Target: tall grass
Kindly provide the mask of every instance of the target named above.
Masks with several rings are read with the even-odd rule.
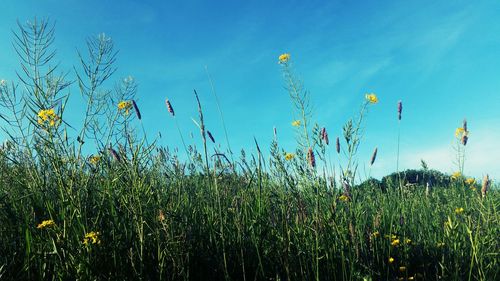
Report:
[[[242,149],[239,160],[229,161],[226,155],[216,150],[212,153],[206,145],[206,133],[200,97],[196,92],[192,103],[199,108],[198,124],[204,146],[201,152],[195,147],[186,147],[189,159],[185,164],[173,150],[146,141],[137,111],[135,82],[128,77],[109,91],[105,82],[112,77],[115,53],[111,39],[102,35],[87,42],[88,56],[80,54],[81,68],[75,67],[76,83],[87,103],[83,125],[74,140],[66,132],[72,127],[64,119],[69,85],[51,66],[53,30],[46,21],[36,21],[20,26],[14,43],[22,64],[19,83],[1,83],[0,92],[4,130],[9,138],[0,151],[0,278],[8,280],[369,280],[496,280],[499,276],[499,193],[491,187],[483,197],[475,183],[455,181],[448,186],[436,188],[428,196],[420,186],[405,187],[401,192],[394,186],[382,189],[375,185],[355,186],[355,156],[362,134],[362,120],[370,101],[364,102],[359,117],[344,127],[349,164],[341,172],[340,181],[349,186],[348,193],[335,187],[335,176],[320,176],[318,163],[311,164],[313,154],[326,165],[328,143],[317,125],[313,125],[306,101],[308,96],[292,72],[289,55],[282,66],[287,87],[302,125],[297,128],[298,149],[293,154],[280,148],[276,135],[271,145],[269,161],[265,161],[257,142],[258,155],[249,155]],[[95,147],[94,155],[83,156],[83,144]],[[171,103],[168,109],[174,115]]]

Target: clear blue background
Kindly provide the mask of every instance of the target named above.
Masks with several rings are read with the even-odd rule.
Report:
[[[396,169],[397,101],[402,99],[404,106],[401,145],[401,167],[418,168],[421,159],[426,160],[430,167],[449,172],[456,170],[453,160],[454,132],[465,116],[469,120],[470,138],[467,148],[466,173],[478,177],[487,173],[500,180],[500,125],[500,18],[500,1],[215,1],[144,1],[68,0],[24,1],[4,0],[0,12],[0,79],[15,80],[15,70],[20,70],[12,45],[12,30],[16,30],[16,20],[23,22],[34,17],[49,18],[56,22],[56,45],[62,70],[77,64],[76,49],[84,50],[85,38],[104,32],[112,38],[119,51],[115,81],[130,75],[139,83],[138,102],[144,117],[144,125],[151,138],[161,131],[161,144],[176,147],[181,145],[175,124],[165,109],[164,101],[167,96],[172,102],[185,137],[189,143],[199,143],[198,132],[190,117],[197,117],[193,88],[198,90],[205,110],[207,127],[226,148],[222,127],[205,69],[207,67],[214,81],[234,152],[242,148],[254,153],[253,136],[258,139],[262,147],[267,147],[272,139],[274,125],[277,129],[281,145],[288,150],[295,150],[290,99],[285,89],[277,57],[284,52],[290,53],[296,70],[310,94],[315,111],[314,119],[328,130],[332,140],[341,133],[342,126],[348,118],[357,112],[366,92],[376,92],[381,102],[371,107],[366,124],[366,135],[360,148],[359,160],[361,167],[367,164],[374,147],[378,146],[379,154],[371,173],[379,177]],[[67,118],[70,123],[78,127],[84,107],[74,86],[70,105],[73,109]],[[193,140],[189,136],[190,131],[196,136]]]

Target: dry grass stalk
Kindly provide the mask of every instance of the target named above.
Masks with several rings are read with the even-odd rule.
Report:
[[[314,151],[313,152],[312,148],[309,148],[307,155],[307,159],[309,163],[309,165],[313,168],[317,167],[316,166]]]
[[[491,179],[490,181],[489,176],[488,174],[484,176],[482,186],[481,193],[483,198],[486,197],[487,192],[491,183]]]
[[[336,139],[336,150],[339,155],[340,153],[340,141],[338,136]]]

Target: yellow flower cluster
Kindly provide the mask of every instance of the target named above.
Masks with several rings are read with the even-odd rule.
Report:
[[[41,229],[52,226],[55,226],[55,222],[52,220],[45,220],[43,221],[41,222],[43,223],[38,224],[37,227],[39,229]]]
[[[380,235],[379,231],[376,231],[372,233],[372,236],[375,238],[380,237]]]
[[[456,137],[461,137],[465,132],[464,128],[460,127],[456,129],[455,134]]]
[[[101,156],[97,155],[93,155],[89,158],[89,162],[93,165],[95,165],[99,162],[101,158]]]
[[[451,179],[454,180],[460,179],[459,178],[463,175],[458,171],[454,172],[451,176]]]
[[[295,156],[295,154],[291,153],[286,153],[285,156],[285,160],[289,161],[293,159]]]
[[[118,107],[119,111],[123,111],[125,115],[128,115],[130,110],[132,107],[132,102],[128,101],[122,101],[118,103]]]
[[[44,110],[40,110],[38,113],[38,124],[41,125],[47,125],[50,127],[58,126],[60,120],[59,116],[55,113],[54,109],[48,109]]]
[[[297,127],[301,125],[301,121],[300,120],[296,120],[291,123],[293,125],[291,126]]]
[[[466,184],[469,185],[474,185],[476,182],[474,178],[467,178],[465,181]]]
[[[282,64],[287,63],[290,59],[290,54],[286,53],[282,54],[279,57],[279,61],[278,63]]]
[[[99,232],[95,232],[93,231],[86,234],[85,235],[83,242],[84,245],[93,244],[100,244],[100,240],[98,236],[99,236]]]
[[[392,246],[398,246],[400,244],[400,240],[398,239],[393,239],[391,243]]]
[[[464,210],[461,206],[460,208],[456,208],[455,211],[456,214],[460,214],[464,212]]]
[[[344,195],[341,195],[338,199],[341,201],[347,202],[349,199],[349,197],[343,194]]]
[[[378,102],[378,98],[377,97],[374,93],[369,93],[371,94],[366,94],[365,97],[368,102],[374,104]]]

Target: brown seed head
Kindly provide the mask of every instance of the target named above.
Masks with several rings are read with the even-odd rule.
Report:
[[[215,142],[215,140],[213,136],[209,130],[207,130],[207,134],[210,139],[214,144]]]
[[[329,141],[328,134],[326,130],[327,129],[323,127],[320,134],[321,134],[321,139],[327,144],[325,145],[329,145]]]
[[[121,161],[121,159],[118,153],[111,147],[109,147],[108,150],[114,159],[119,162]]]
[[[399,101],[398,104],[397,108],[398,112],[398,120],[401,120],[402,114],[402,109],[403,109],[402,105],[402,101]]]
[[[313,148],[309,148],[307,155],[307,159],[309,163],[309,165],[313,168],[315,168],[316,165],[314,153],[312,149]]]
[[[482,188],[481,191],[483,199],[485,197],[486,197],[487,192],[489,188],[491,182],[489,178],[489,175],[485,175],[487,176],[484,176],[482,184]]]
[[[464,117],[463,124],[462,128],[463,128],[465,132],[468,132],[467,121]]]
[[[373,165],[376,159],[378,148],[375,148],[374,152],[373,153],[370,161],[370,165]]]
[[[468,133],[466,130],[462,136],[461,141],[462,145],[466,146],[468,139]]]
[[[340,153],[340,141],[338,136],[336,139],[336,150],[339,155]]]
[[[174,110],[169,100],[168,101],[168,97],[165,101],[165,103],[167,107],[168,112],[173,116],[175,116]]]
[[[132,104],[135,111],[136,115],[139,120],[141,120],[141,114],[139,109],[135,101],[136,100],[132,100]]]

